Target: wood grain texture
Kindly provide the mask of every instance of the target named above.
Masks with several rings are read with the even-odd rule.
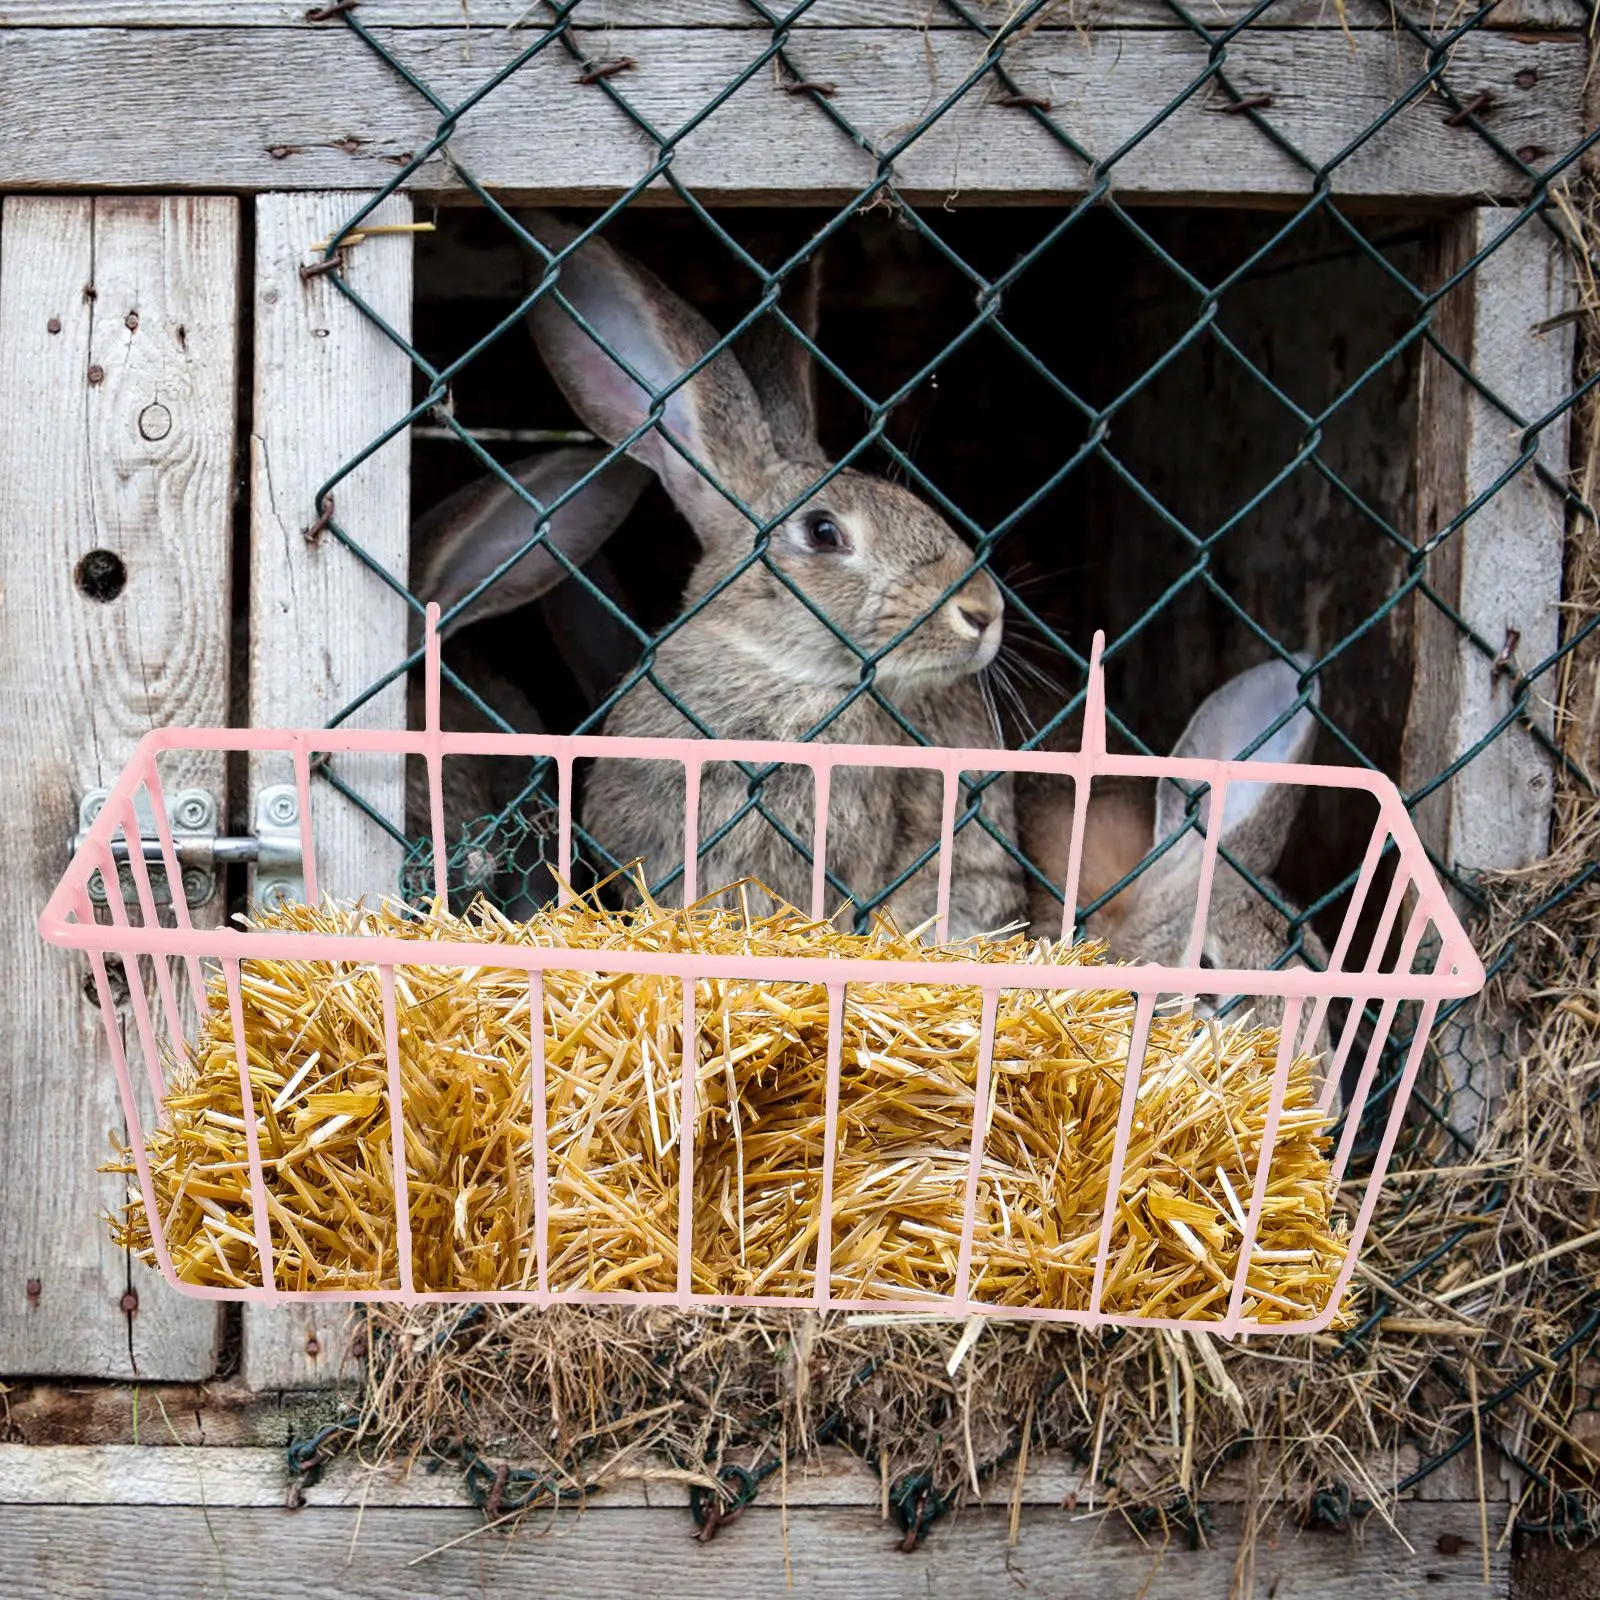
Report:
[[[256,727],[323,726],[406,655],[407,611],[402,601],[330,534],[309,540],[319,487],[409,409],[412,371],[406,356],[343,295],[327,275],[302,280],[299,266],[314,259],[312,246],[338,229],[363,199],[362,195],[263,195],[256,204],[254,408],[251,441],[251,615],[249,721]],[[251,1386],[265,1388],[332,1379],[347,1348],[343,1307],[245,1308],[244,1374]],[[404,579],[408,571],[409,449],[402,433],[337,484],[333,491],[338,523],[382,567]],[[320,890],[348,899],[394,892],[402,854],[394,840],[328,784],[313,785],[313,823]],[[404,338],[411,327],[411,239],[401,235],[374,238],[349,252],[346,274],[349,287]],[[334,770],[381,815],[404,826],[404,761],[396,756],[342,757]],[[351,721],[355,727],[404,727],[406,708],[403,680],[373,698]],[[252,762],[251,797],[263,783],[292,781],[286,760]],[[387,201],[374,221],[408,222],[411,204],[399,197]]]
[[[214,1368],[216,1309],[179,1296],[111,1245],[102,1215],[122,1200],[123,1180],[94,1172],[109,1157],[108,1130],[127,1132],[85,961],[39,945],[32,922],[62,868],[83,792],[113,782],[140,735],[161,724],[222,724],[227,712],[238,291],[239,206],[233,198],[11,199],[5,201],[0,279],[0,714],[12,780],[0,826],[0,906],[11,933],[0,956],[0,991],[7,997],[0,1066],[0,1372],[195,1379]],[[77,589],[77,563],[95,549],[111,551],[125,563],[126,588],[103,604]],[[195,755],[164,766],[167,789],[194,783],[221,794],[222,759]],[[194,912],[195,922],[216,922],[222,909],[217,901]],[[131,1285],[139,1297],[132,1317],[120,1305]]]
[[[307,23],[305,0],[238,0],[225,8],[203,0],[15,0],[0,6],[0,26],[85,27],[241,26],[308,29],[330,25]],[[765,30],[767,25],[748,0],[584,0],[573,15],[578,28],[626,29],[707,26]],[[451,28],[461,33],[522,23],[527,39],[536,38],[541,12],[534,12],[530,27],[528,0],[362,0],[361,19],[366,26]],[[817,0],[796,18],[794,32],[843,27],[888,27],[915,31],[964,29],[968,26],[943,0]],[[1069,0],[1047,8],[1035,25],[1048,30],[1138,26],[1173,29],[1185,26],[1165,0]],[[1394,9],[1382,0],[1348,0],[1343,12],[1330,0],[1279,0],[1255,27],[1394,28]],[[1484,21],[1485,27],[1580,30],[1589,20],[1582,0],[1504,0]],[[1255,8],[1250,0],[1208,0],[1189,9],[1200,25],[1219,32]],[[970,0],[965,9],[987,27],[999,27],[1014,14],[1014,0]],[[1414,4],[1399,9],[1422,26],[1441,33],[1456,18],[1431,6]],[[769,8],[781,16],[787,8],[780,3]]]
[[[1515,211],[1477,207],[1442,228],[1429,280],[1440,285],[1504,237],[1478,268],[1441,302],[1435,323],[1439,339],[1525,423],[1543,417],[1571,390],[1574,328],[1542,326],[1572,306],[1573,289],[1563,248],[1549,231],[1537,225],[1508,233]],[[1561,495],[1538,480],[1531,464],[1508,481],[1429,557],[1424,572],[1430,586],[1490,648],[1525,669],[1546,658],[1558,644],[1566,517]],[[1513,723],[1418,808],[1416,819],[1425,841],[1442,860],[1463,874],[1526,866],[1549,850],[1553,779],[1550,760],[1525,727]],[[1427,782],[1495,730],[1512,706],[1513,673],[1500,669],[1438,606],[1417,602],[1415,672],[1402,761],[1402,785],[1409,790]],[[1521,427],[1430,351],[1424,357],[1421,382],[1418,537],[1431,538],[1495,485],[1521,454]],[[1440,1040],[1453,1094],[1452,1123],[1469,1136],[1500,1092],[1511,1020],[1482,1015],[1451,1024]],[[1568,470],[1568,427],[1563,415],[1540,435],[1539,460],[1560,477]],[[1554,683],[1539,684],[1531,710],[1537,726],[1549,731]]]
[[[0,82],[0,187],[169,186],[251,189],[372,188],[428,143],[438,119],[395,73],[349,32],[196,27],[188,30],[22,29],[7,36],[8,71]],[[1226,194],[1245,201],[1307,195],[1313,176],[1241,116],[1216,115],[1212,89],[1191,94],[1208,66],[1205,40],[1172,30],[1037,31],[1016,43],[1005,59],[1021,91],[1051,100],[1055,120],[1099,160],[1115,154],[1161,107],[1183,103],[1113,166],[1112,184],[1123,197],[1171,200]],[[654,146],[597,87],[580,85],[573,62],[552,46],[462,121],[450,142],[456,160],[505,195],[575,202],[611,199],[650,170]],[[1228,48],[1228,76],[1239,92],[1273,95],[1262,115],[1314,164],[1329,160],[1365,131],[1424,70],[1419,47],[1382,33],[1295,29],[1245,32]],[[876,164],[803,97],[781,93],[765,67],[677,144],[673,170],[707,201],[842,201],[870,182]],[[895,172],[907,196],[953,203],[1057,201],[1084,191],[1090,169],[1025,110],[996,104],[993,83],[978,85],[899,155]],[[832,105],[887,149],[983,63],[985,43],[972,33],[822,28],[794,43],[795,70],[838,86]],[[1581,41],[1478,32],[1456,44],[1443,80],[1465,97],[1487,89],[1498,99],[1491,126],[1506,146],[1560,154],[1579,140],[1586,55]],[[1371,202],[1517,197],[1521,180],[1471,129],[1449,127],[1437,96],[1412,103],[1334,169],[1334,191]],[[615,86],[661,132],[678,131],[761,54],[762,38],[746,30],[707,28],[630,31],[625,52],[637,63]],[[374,33],[445,100],[462,98],[526,44],[520,32],[378,29]],[[412,180],[418,193],[461,198],[460,181],[443,158],[434,158]],[[133,102],[149,108],[139,119],[106,118],[106,105]],[[589,47],[610,54],[600,29]]]
[[[1148,1600],[1187,1600],[1230,1593],[1243,1539],[1239,1512],[1219,1510],[1206,1548],[1190,1551],[1180,1532],[1137,1539],[1114,1517],[1075,1518],[1057,1508],[1023,1507],[1013,1548],[1004,1510],[964,1513],[936,1527],[916,1553],[905,1555],[872,1508],[791,1510],[757,1504],[709,1544],[696,1544],[687,1515],[681,1510],[592,1510],[536,1518],[512,1535],[483,1529],[481,1513],[369,1506],[364,1509],[232,1509],[225,1507],[0,1507],[10,1594],[68,1599],[103,1594],[118,1575],[173,1600],[226,1593],[297,1597],[400,1596],[574,1595],[601,1600],[692,1594],[703,1600],[779,1593],[867,1600],[921,1599],[931,1593],[972,1597],[1143,1595]],[[1255,1592],[1282,1600],[1347,1600],[1356,1595],[1429,1596],[1431,1600],[1477,1600],[1509,1592],[1509,1550],[1491,1554],[1491,1585],[1484,1590],[1476,1506],[1415,1506],[1403,1525],[1409,1549],[1384,1529],[1368,1527],[1363,1538],[1269,1525],[1260,1530],[1252,1559]]]

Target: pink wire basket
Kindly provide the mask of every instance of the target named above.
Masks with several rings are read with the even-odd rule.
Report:
[[[1074,753],[714,740],[450,733],[440,730],[437,607],[429,607],[425,642],[426,724],[420,731],[159,729],[142,738],[39,918],[46,942],[86,953],[92,970],[158,1267],[180,1293],[217,1300],[667,1304],[679,1307],[753,1305],[1154,1326],[1201,1326],[1219,1334],[1313,1332],[1333,1321],[1356,1263],[1441,1003],[1479,991],[1485,972],[1447,898],[1392,781],[1362,768],[1110,755],[1106,750],[1100,634],[1092,651],[1082,747]],[[695,1072],[681,1072],[677,1290],[658,1292],[551,1289],[547,1274],[548,1172],[543,1029],[529,1028],[537,1285],[471,1293],[419,1290],[414,1283],[406,1161],[394,1163],[399,1287],[287,1291],[276,1286],[258,1110],[248,1081],[239,966],[252,958],[354,964],[379,971],[385,1028],[390,1150],[405,1151],[394,971],[418,963],[418,946],[405,938],[193,927],[182,892],[170,894],[169,926],[159,916],[152,867],[177,886],[183,877],[157,770],[162,756],[194,751],[286,754],[294,768],[306,901],[320,897],[309,785],[314,752],[421,757],[428,777],[436,893],[444,895],[446,863],[441,763],[452,756],[548,758],[557,773],[557,868],[561,884],[571,879],[574,763],[589,757],[675,762],[685,770],[684,904],[696,898],[697,801],[702,768],[720,761],[809,767],[816,786],[812,916],[825,916],[828,786],[834,767],[879,766],[937,772],[944,786],[938,907],[940,937],[948,924],[953,833],[962,774],[1040,773],[1073,780],[1073,808],[1063,936],[1071,938],[1091,780],[1123,776],[1210,785],[1212,816],[1224,816],[1229,783],[1280,783],[1371,796],[1377,815],[1326,969],[1219,970],[1200,963],[1221,828],[1207,829],[1191,936],[1182,966],[1048,964],[714,955],[519,945],[493,946],[494,967],[527,971],[534,1018],[543,1016],[543,973],[554,970],[656,975],[682,983],[685,1056],[694,1031],[696,984],[707,978],[826,985],[829,1018],[819,1231],[810,1296],[723,1296],[691,1290]],[[1131,993],[1136,1001],[1089,1306],[999,1305],[971,1297],[975,1218],[983,1161],[983,1117],[973,1118],[955,1293],[941,1299],[854,1298],[832,1293],[832,1178],[838,1127],[844,1004],[851,983],[954,985],[981,993],[974,1107],[988,1106],[998,1004],[1003,989]],[[1159,1000],[1184,1004],[1215,994],[1280,998],[1284,1021],[1228,1309],[1199,1323],[1101,1310],[1100,1303],[1149,1032]],[[194,1038],[206,1003],[205,973],[222,972],[240,1070],[254,1232],[264,1285],[225,1288],[180,1281],[169,1253],[145,1147],[144,1118],[107,969],[120,959],[150,1097],[161,1108],[166,1093],[164,1062]],[[1335,1002],[1347,1002],[1344,1022],[1330,1038],[1319,1100],[1331,1117],[1369,1007],[1377,1010],[1346,1098],[1331,1171],[1353,1213],[1346,1256],[1327,1302],[1300,1320],[1264,1321],[1245,1316],[1246,1280],[1265,1203],[1288,1076],[1297,1051],[1322,1037]],[[1366,1175],[1347,1182],[1358,1126],[1398,1016],[1410,1031],[1403,1064]],[[429,940],[428,967],[483,967],[485,945]],[[124,844],[141,837],[140,818],[153,819],[160,855]],[[101,873],[109,920],[98,920],[89,888]],[[115,889],[124,856],[135,898]]]

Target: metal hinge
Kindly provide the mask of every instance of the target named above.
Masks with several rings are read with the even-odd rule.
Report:
[[[201,906],[217,894],[217,869],[233,863],[254,864],[257,874],[256,903],[266,905],[304,898],[298,793],[293,785],[272,785],[257,792],[251,836],[218,836],[217,825],[219,810],[216,800],[206,789],[180,789],[167,800],[167,819],[187,905]],[[142,855],[147,867],[152,897],[157,904],[170,904],[171,891],[148,794],[141,793],[135,800]],[[112,847],[124,903],[137,904],[138,889],[129,861],[129,847],[122,829],[113,834]],[[102,789],[88,792],[80,803],[79,832],[70,845],[74,854],[105,804],[109,792]],[[96,871],[88,882],[92,901],[104,905],[107,895],[101,872]]]

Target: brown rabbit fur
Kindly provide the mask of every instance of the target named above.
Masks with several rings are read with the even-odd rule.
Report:
[[[684,595],[685,619],[665,635],[605,724],[607,734],[904,744],[908,735],[865,693],[839,707],[862,683],[863,660],[832,633],[829,622],[868,656],[919,620],[915,631],[875,664],[875,688],[933,744],[994,746],[999,732],[980,689],[980,676],[999,647],[1004,608],[999,589],[945,522],[905,489],[847,467],[833,476],[816,437],[814,374],[809,356],[770,313],[664,400],[660,422],[629,443],[629,454],[654,470],[698,537],[701,553]],[[709,889],[751,876],[791,903],[810,904],[813,792],[806,768],[781,767],[762,784],[757,810],[744,772],[718,763],[701,778],[698,884]],[[717,338],[705,320],[637,263],[595,238],[561,259],[558,292],[658,394],[704,355]],[[935,775],[859,767],[834,770],[829,803],[827,865],[858,903],[878,893],[939,839],[942,789]],[[682,772],[621,759],[598,761],[588,777],[583,825],[619,861],[641,860],[646,881],[658,885],[683,862]],[[611,445],[629,439],[650,416],[647,394],[547,292],[528,314],[541,356],[580,417]],[[1008,853],[974,820],[954,838],[949,932],[959,938],[1021,920],[1021,875]],[[936,913],[937,862],[930,859],[888,902],[901,927],[921,926]],[[758,526],[674,446],[680,446],[762,522],[790,508],[766,545],[775,573],[751,555]],[[1003,777],[984,791],[983,815],[1002,835],[1013,836],[1013,792]],[[569,251],[578,233],[542,214],[529,220],[530,231],[552,252]],[[811,273],[791,313],[797,326],[815,334],[817,286]],[[658,891],[664,904],[682,895],[675,877]],[[782,837],[760,810],[780,822],[799,846]]]

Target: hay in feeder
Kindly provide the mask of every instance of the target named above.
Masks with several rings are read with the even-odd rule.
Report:
[[[857,936],[788,909],[758,918],[739,908],[607,910],[589,897],[516,925],[481,906],[471,916],[292,905],[257,917],[257,927],[415,939],[419,963],[395,970],[414,1278],[419,1290],[470,1291],[536,1286],[528,976],[515,968],[428,966],[428,941],[506,944],[1015,963],[1096,961],[1101,949],[1004,938],[929,949],[887,925]],[[247,959],[241,966],[242,1007],[279,1288],[354,1290],[399,1286],[381,985],[374,966]],[[683,985],[676,979],[552,970],[543,981],[549,1179],[548,1282],[553,1290],[672,1291],[677,1285]],[[979,1016],[977,990],[932,983],[854,983],[846,996],[833,1198],[832,1292],[841,1298],[934,1300],[955,1293],[974,1103]],[[1073,994],[1016,988],[1001,993],[972,1254],[971,1297],[997,1305],[1089,1308],[1135,1003],[1126,990]],[[812,1295],[820,1215],[828,1005],[824,984],[702,980],[697,986],[692,1288],[712,1295]],[[1103,1310],[1214,1321],[1225,1315],[1254,1180],[1278,1043],[1276,1030],[1200,1020],[1167,1006],[1152,1023],[1104,1277]],[[226,988],[214,977],[198,1047],[174,1072],[167,1119],[148,1146],[169,1247],[179,1276],[198,1285],[259,1285],[242,1105]],[[1309,1058],[1292,1064],[1243,1310],[1266,1321],[1303,1320],[1325,1307],[1344,1254]],[[149,1229],[135,1194],[117,1234],[150,1260]]]

